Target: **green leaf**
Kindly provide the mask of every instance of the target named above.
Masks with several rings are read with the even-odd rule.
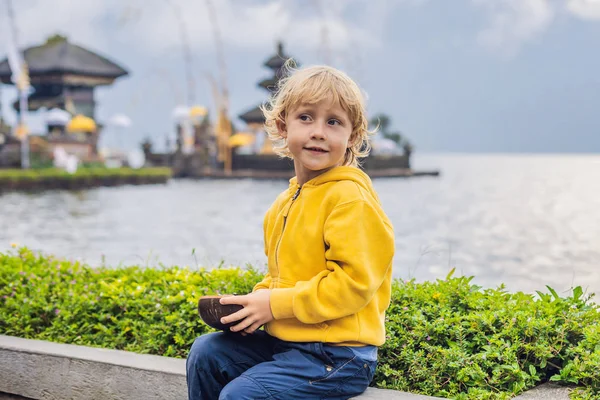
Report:
[[[560,298],[556,291],[551,287],[548,285],[546,285],[547,288],[551,293],[556,300],[559,300]]]
[[[561,377],[565,378],[565,377],[569,376],[570,373],[573,367],[573,365],[570,361],[560,372]]]
[[[573,289],[573,296],[575,300],[579,300],[583,294],[583,290],[582,290],[581,286],[578,286]]]
[[[538,290],[536,290],[536,292],[540,298],[540,299],[544,300],[547,296],[548,295]]]

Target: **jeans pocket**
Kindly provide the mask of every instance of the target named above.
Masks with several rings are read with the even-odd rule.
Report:
[[[335,364],[334,360],[333,360],[329,354],[325,351],[323,343],[319,342],[314,342],[315,353],[321,361],[328,366],[333,367]]]
[[[353,357],[338,365],[332,363],[329,365],[324,365],[325,369],[325,374],[321,378],[309,381],[310,385],[311,384],[333,380],[337,380],[343,378],[343,374],[346,374],[349,369],[348,367],[355,361],[356,357]]]
[[[335,346],[327,345],[318,341],[315,345],[316,345],[321,356],[320,358],[324,363],[323,367],[324,369],[324,375],[316,381],[323,381],[333,379],[335,380],[340,379],[340,375],[348,373],[348,370],[360,360],[349,348],[342,346]]]
[[[354,357],[348,361],[336,370],[336,374],[332,374],[326,377],[323,381],[328,386],[322,395],[321,399],[338,398],[351,398],[359,395],[367,389],[370,383],[370,379],[374,370],[370,361],[363,361],[358,357]]]

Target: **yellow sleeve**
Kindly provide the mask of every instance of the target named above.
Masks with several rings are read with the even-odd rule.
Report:
[[[324,231],[326,250],[327,269],[307,281],[299,281],[293,288],[273,289],[271,293],[271,307],[275,319],[296,318],[303,323],[312,324],[335,319],[354,314],[370,302],[385,279],[391,267],[394,253],[394,236],[392,228],[382,210],[363,200],[358,200],[335,207],[326,221]]]
[[[253,289],[252,292],[254,292],[260,289],[269,289],[272,279],[270,274],[268,273],[264,276],[263,280],[256,284]]]

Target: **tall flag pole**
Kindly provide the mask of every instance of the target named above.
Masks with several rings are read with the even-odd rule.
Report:
[[[7,36],[8,60],[12,74],[11,79],[18,89],[19,99],[19,109],[17,126],[14,133],[21,141],[21,168],[26,169],[30,167],[29,154],[28,131],[25,122],[24,115],[28,108],[27,99],[30,88],[30,84],[28,68],[23,56],[18,52],[17,37],[17,32],[12,4],[12,0],[6,0],[10,28]]]

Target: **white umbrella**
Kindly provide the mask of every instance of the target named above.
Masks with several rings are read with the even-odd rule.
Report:
[[[56,108],[53,108],[46,113],[45,118],[46,124],[49,125],[65,126],[71,119],[71,114],[64,110]]]
[[[190,118],[190,108],[186,106],[181,105],[176,107],[175,107],[173,111],[172,112],[172,116],[175,120],[180,121],[185,120]]]
[[[135,149],[129,152],[127,156],[128,165],[132,168],[135,169],[140,169],[138,168],[144,167],[143,166],[145,162],[145,157],[144,153],[140,150]]]
[[[109,125],[115,126],[116,127],[125,128],[129,127],[133,124],[132,123],[131,119],[127,116],[123,114],[114,114],[109,120]]]

